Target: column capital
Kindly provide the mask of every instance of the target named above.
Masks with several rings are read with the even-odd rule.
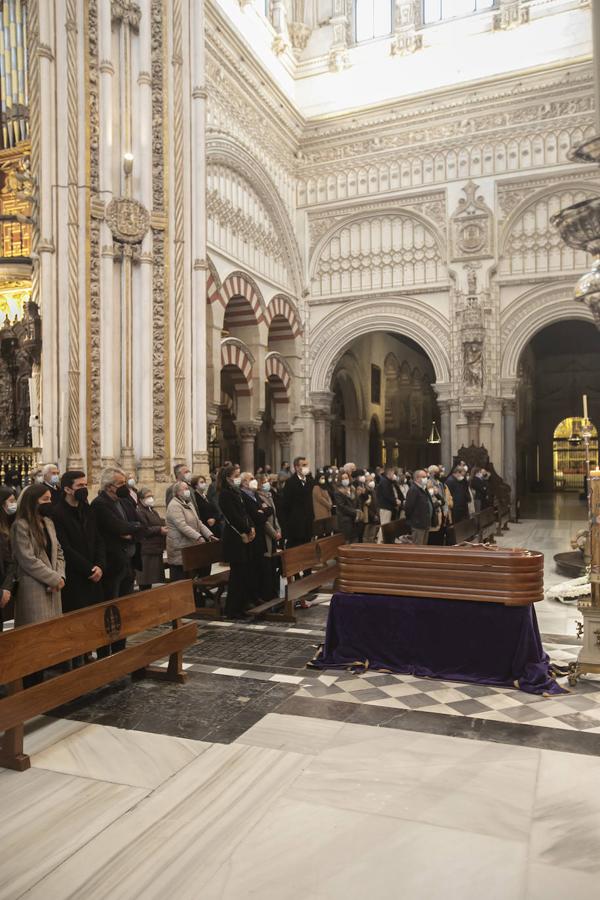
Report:
[[[502,406],[502,411],[503,415],[508,415],[516,413],[516,398],[501,398]]]
[[[237,423],[237,431],[241,442],[246,443],[254,441],[260,429],[260,425],[257,423],[249,422]]]

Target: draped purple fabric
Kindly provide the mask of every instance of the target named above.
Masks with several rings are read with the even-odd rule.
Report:
[[[320,668],[335,668],[366,664],[371,669],[386,669],[395,672],[450,680],[509,687],[517,685],[523,691],[535,694],[558,694],[564,692],[549,673],[549,658],[543,649],[534,606],[508,607],[501,604],[422,598],[337,593],[332,596],[323,651],[314,664]]]

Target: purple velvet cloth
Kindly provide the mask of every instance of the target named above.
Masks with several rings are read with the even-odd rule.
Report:
[[[368,663],[370,669],[383,669],[419,676],[508,687],[514,687],[516,682],[521,690],[535,694],[555,694],[564,692],[549,673],[549,659],[542,646],[534,606],[508,607],[501,604],[422,598],[337,593],[332,596],[323,651],[314,664],[320,668],[336,668]]]

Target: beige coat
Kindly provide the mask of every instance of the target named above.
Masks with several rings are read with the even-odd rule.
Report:
[[[167,558],[170,565],[182,565],[182,550],[212,536],[212,532],[201,522],[192,504],[175,497],[169,502],[166,513],[167,537],[166,542]]]
[[[277,533],[281,533],[281,527],[277,518],[277,514],[273,496],[268,493],[260,492],[258,496],[261,502],[270,506],[274,514],[265,520],[265,538],[267,550],[266,556],[272,557],[276,551],[276,546],[275,537]]]
[[[11,547],[17,566],[18,587],[15,608],[15,626],[20,626],[44,621],[62,615],[61,591],[49,591],[48,588],[56,587],[64,577],[65,569],[63,550],[58,540],[53,522],[48,518],[44,519],[51,545],[50,559],[44,547],[40,548],[32,536],[27,522],[23,519],[17,519],[11,529]]]
[[[321,520],[331,517],[332,501],[331,496],[327,490],[323,490],[319,485],[314,485],[312,495],[314,516],[315,520]]]

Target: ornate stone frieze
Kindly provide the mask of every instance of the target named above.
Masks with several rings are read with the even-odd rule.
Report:
[[[450,218],[450,240],[451,260],[488,257],[493,255],[493,214],[481,196],[477,192],[479,186],[470,180],[463,188],[466,197],[460,199],[457,208]]]
[[[493,18],[493,24],[494,30],[505,30],[514,28],[529,21],[529,7],[523,3],[523,0],[499,0],[498,11]]]
[[[507,218],[514,209],[525,200],[545,187],[554,188],[564,184],[580,181],[587,182],[597,181],[600,191],[600,179],[593,177],[588,168],[579,168],[561,174],[555,173],[533,177],[523,176],[519,178],[498,182],[497,187],[498,208],[501,214],[501,219]]]
[[[392,39],[390,53],[395,56],[403,56],[410,55],[423,47],[423,35],[416,30],[421,26],[421,0],[398,0],[395,4],[395,13],[394,34]]]
[[[317,214],[308,214],[311,254],[317,244],[326,233],[351,215],[360,215],[372,212],[402,209],[419,213],[428,218],[438,226],[442,232],[446,229],[446,215],[445,192],[437,191],[417,196],[413,195],[396,197],[392,200],[357,204],[353,203],[341,208],[337,207]]]
[[[106,209],[106,221],[116,241],[125,244],[140,244],[150,227],[150,213],[141,202],[130,198],[114,198],[109,203]]]
[[[169,285],[165,276],[166,256],[165,230],[167,222],[165,206],[165,195],[164,124],[166,115],[164,58],[163,49],[165,39],[163,17],[163,0],[152,0],[151,13],[152,121],[152,164],[154,176],[152,180],[152,214],[151,218],[153,263],[152,274],[152,391],[153,413],[152,429],[155,479],[164,482],[168,476],[168,403],[165,376],[169,363],[168,357],[167,316]]]
[[[221,225],[230,229],[245,241],[251,243],[260,249],[267,255],[277,260],[284,260],[284,253],[282,244],[274,231],[262,226],[227,199],[222,198],[217,190],[209,190],[207,194],[207,217],[212,218]]]
[[[133,0],[111,0],[111,16],[114,21],[119,21],[135,30],[138,29],[142,13],[139,4]]]

